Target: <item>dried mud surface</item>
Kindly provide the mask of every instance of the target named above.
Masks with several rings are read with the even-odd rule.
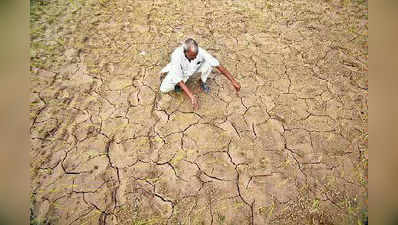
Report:
[[[31,152],[32,200],[31,219],[42,224],[357,224],[367,200],[367,162],[368,142],[367,1],[249,1],[227,0],[217,1],[129,0],[47,1],[31,0]],[[170,54],[186,37],[193,37],[222,63],[242,85],[238,96],[227,79],[214,70],[209,80],[210,94],[201,93],[195,78],[188,84],[198,96],[200,108],[194,112],[188,98],[181,93],[159,94],[159,70],[168,63]]]

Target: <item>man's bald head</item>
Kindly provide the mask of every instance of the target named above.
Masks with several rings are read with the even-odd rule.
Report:
[[[187,58],[191,60],[195,59],[197,54],[198,54],[198,46],[197,42],[193,39],[191,38],[189,38],[185,40],[183,45],[184,51],[185,54]]]
[[[184,51],[188,51],[188,50],[194,53],[197,53],[198,51],[198,45],[197,43],[194,39],[190,38],[189,38],[184,41]]]

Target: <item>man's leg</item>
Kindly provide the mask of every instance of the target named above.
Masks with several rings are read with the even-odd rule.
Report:
[[[161,74],[166,73],[168,73],[170,71],[171,67],[171,63],[167,64],[160,72]]]
[[[160,91],[163,93],[166,93],[172,90],[174,90],[178,92],[181,91],[180,87],[171,82],[171,77],[169,77],[167,76],[171,70],[172,65],[169,62],[160,72],[160,81],[162,82],[160,87]]]
[[[200,66],[199,72],[201,72],[201,88],[202,88],[204,92],[209,93],[210,91],[210,89],[206,83],[208,77],[212,71],[213,67],[209,66],[211,65],[205,62],[201,67]]]
[[[166,93],[175,89],[175,83],[171,82],[171,77],[169,72],[163,80],[160,86],[160,90],[162,93]]]

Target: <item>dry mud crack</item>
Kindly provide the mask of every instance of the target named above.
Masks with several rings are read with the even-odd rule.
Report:
[[[40,224],[325,224],[358,224],[367,208],[368,117],[367,58],[367,1],[250,1],[227,0],[218,1],[128,0],[51,1],[31,0],[31,152],[32,198],[31,219]],[[160,94],[159,70],[168,63],[170,53],[187,37],[193,37],[223,64],[242,85],[238,96],[227,79],[214,70],[209,80],[210,94],[200,93],[196,76],[188,84],[198,96],[200,108],[193,113],[189,99],[181,93]]]

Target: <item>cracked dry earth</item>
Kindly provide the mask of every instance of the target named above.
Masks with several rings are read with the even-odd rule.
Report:
[[[368,116],[367,61],[367,1],[243,1],[233,0],[213,1],[131,0],[47,1],[31,0],[31,154],[32,198],[31,219],[40,224],[357,224],[367,202],[367,121]],[[208,82],[212,92],[207,95],[200,91],[196,76],[188,84],[198,96],[200,108],[194,112],[188,98],[181,93],[159,94],[159,70],[168,63],[170,54],[186,37],[193,37],[222,63],[243,86],[238,96],[229,81],[215,70]]]

